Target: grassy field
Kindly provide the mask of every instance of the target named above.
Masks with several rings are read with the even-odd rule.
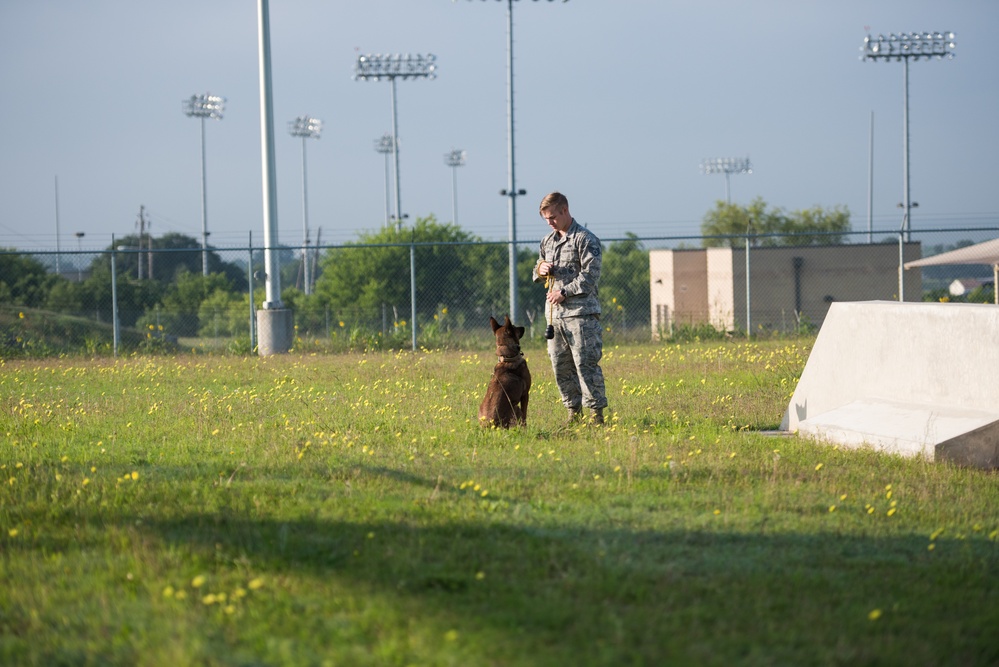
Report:
[[[604,351],[611,417],[606,427],[560,427],[563,416],[544,351],[527,351],[535,378],[528,427],[509,431],[481,429],[474,419],[495,359],[491,353],[439,352],[257,357],[191,356],[6,361],[0,370],[0,665],[510,665],[999,665],[999,487],[995,473],[824,446],[774,434],[807,357],[808,340],[622,347]]]

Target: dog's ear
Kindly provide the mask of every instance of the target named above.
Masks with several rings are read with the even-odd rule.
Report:
[[[490,324],[493,332],[495,333],[501,326],[498,322],[494,317],[490,316]]]
[[[509,327],[512,325],[509,315],[505,316],[504,326]]]
[[[525,327],[516,327],[515,330],[516,330],[517,338],[518,340],[522,339],[525,333],[526,329]]]

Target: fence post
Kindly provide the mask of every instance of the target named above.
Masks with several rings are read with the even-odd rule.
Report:
[[[252,263],[253,246],[252,245],[252,230],[248,234],[248,267],[247,271],[248,279],[249,303],[249,331],[250,347],[251,351],[256,347],[255,342],[255,318],[254,283]]]
[[[746,298],[746,326],[747,340],[751,339],[751,311],[750,288],[750,226],[747,224],[747,229],[745,253],[745,266]]]
[[[116,262],[115,243],[114,233],[112,234],[111,251],[111,270],[112,292],[112,321],[113,343],[113,356],[117,359],[119,346],[119,319],[117,297]]]
[[[415,352],[417,348],[417,306],[416,287],[415,254],[415,239],[410,243],[410,270],[411,292],[411,314],[412,336],[412,350]]]
[[[903,221],[899,231],[899,240],[898,244],[899,250],[898,279],[898,298],[899,302],[904,302],[904,251],[903,234],[907,227],[908,211],[903,216]]]

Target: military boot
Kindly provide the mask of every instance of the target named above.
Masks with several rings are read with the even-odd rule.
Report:
[[[596,408],[592,410],[590,417],[590,423],[594,425],[603,425],[604,423],[603,408]]]
[[[567,426],[575,424],[581,421],[582,417],[582,411],[580,407],[573,408],[571,407],[567,409],[567,420],[563,423]]]

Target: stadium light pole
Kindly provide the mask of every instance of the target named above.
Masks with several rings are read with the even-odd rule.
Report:
[[[74,233],[78,241],[78,255],[77,259],[78,277],[78,282],[82,284],[82,239],[85,235],[85,232],[79,231]]]
[[[392,134],[386,133],[379,139],[375,141],[374,145],[375,151],[385,156],[384,162],[385,176],[384,180],[385,186],[385,222],[386,228],[390,223],[391,216],[390,209],[389,180],[389,155],[394,152],[394,140]]]
[[[183,101],[184,111],[187,116],[201,118],[201,164],[202,186],[202,245],[203,275],[208,276],[208,244],[207,213],[206,174],[205,125],[205,119],[222,120],[226,98],[207,93],[203,95],[193,95],[188,99]]]
[[[436,79],[436,58],[433,54],[399,55],[368,54],[359,56],[356,63],[354,79],[358,81],[374,80],[372,81],[388,80],[391,85],[392,117],[392,143],[394,155],[395,213],[397,229],[401,229],[402,219],[400,196],[399,151],[397,112],[396,79]]]
[[[452,149],[450,152],[444,155],[444,160],[446,165],[452,168],[452,223],[458,227],[457,204],[457,168],[465,165],[466,162],[467,152],[460,149]]]
[[[915,207],[910,198],[909,118],[909,60],[930,59],[953,59],[956,46],[954,32],[934,32],[914,33],[891,33],[886,37],[882,34],[875,38],[868,34],[860,48],[862,52],[861,60],[866,61],[882,60],[888,62],[893,60],[903,62],[904,68],[903,95],[904,99],[903,114],[903,209],[904,233],[906,242],[911,241],[911,209]]]
[[[730,191],[730,175],[734,173],[741,173],[752,174],[752,166],[748,157],[745,158],[711,158],[703,160],[701,164],[701,170],[705,175],[719,173],[724,173],[726,181],[726,203],[731,204]]]
[[[516,198],[527,194],[526,190],[517,188],[515,174],[514,96],[513,15],[513,0],[506,0],[507,10],[507,78],[508,162],[508,187],[500,191],[501,196],[508,197],[509,258],[510,308],[510,315],[512,319],[516,318],[518,309],[516,261],[516,246],[517,242],[516,227]]]
[[[302,150],[303,234],[303,261],[304,291],[306,296],[311,294],[309,263],[309,246],[310,240],[309,236],[308,215],[307,177],[306,142],[309,138],[320,139],[322,127],[322,120],[307,116],[299,116],[288,125],[291,136],[302,138]]]

